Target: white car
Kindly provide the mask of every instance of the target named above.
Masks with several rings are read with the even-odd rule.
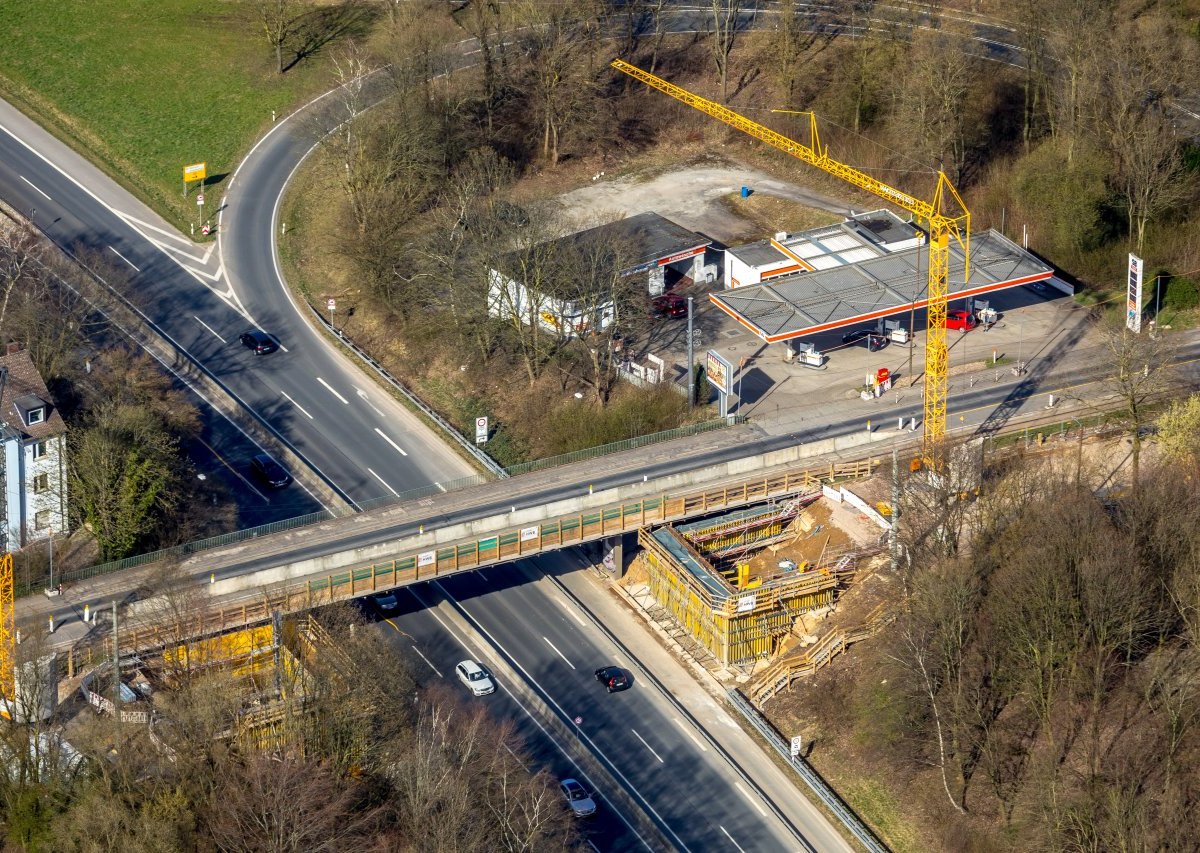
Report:
[[[474,695],[479,696],[491,694],[495,691],[495,686],[488,674],[479,664],[471,660],[466,660],[457,664],[455,669],[460,681],[471,690]]]

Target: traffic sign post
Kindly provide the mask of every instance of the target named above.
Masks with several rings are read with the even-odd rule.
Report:
[[[802,749],[802,736],[795,736],[791,738],[791,755],[794,757],[799,757]]]
[[[331,297],[327,299],[327,306],[330,316],[329,323],[332,329],[334,325],[334,314],[336,306],[336,299]]]
[[[478,446],[486,443],[488,439],[488,417],[476,417],[476,430],[475,441]]]

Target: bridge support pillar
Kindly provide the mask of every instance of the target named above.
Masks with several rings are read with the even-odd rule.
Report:
[[[627,557],[631,557],[636,547],[636,533],[625,533],[602,540],[603,557],[602,565],[615,578],[621,578],[624,574],[628,562]]]

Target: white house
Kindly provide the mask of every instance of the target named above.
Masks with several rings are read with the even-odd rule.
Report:
[[[65,532],[68,526],[67,503],[66,442],[67,428],[29,354],[10,343],[6,355],[0,357],[0,441],[3,447],[3,520],[4,550],[14,550],[55,533]]]
[[[725,253],[724,285],[726,289],[755,285],[785,276],[856,264],[869,259],[910,249],[924,243],[924,233],[884,208],[874,211],[852,215],[841,223],[796,234],[778,233],[774,238],[728,248]]]
[[[643,213],[570,235],[541,245],[538,253],[544,258],[589,256],[589,246],[621,246],[623,265],[619,275],[632,282],[645,281],[647,295],[655,296],[663,293],[673,282],[668,279],[686,275],[696,281],[703,277],[705,253],[712,241],[655,213]],[[606,329],[613,321],[616,309],[613,302],[563,279],[540,286],[521,272],[519,259],[511,254],[489,273],[488,311],[492,316],[505,318],[517,315],[526,325],[535,322],[564,339]],[[538,274],[553,276],[553,270],[539,269]]]

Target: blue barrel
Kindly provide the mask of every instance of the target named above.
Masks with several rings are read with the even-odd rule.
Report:
[[[741,198],[748,198],[751,193],[749,186],[741,186]]]

